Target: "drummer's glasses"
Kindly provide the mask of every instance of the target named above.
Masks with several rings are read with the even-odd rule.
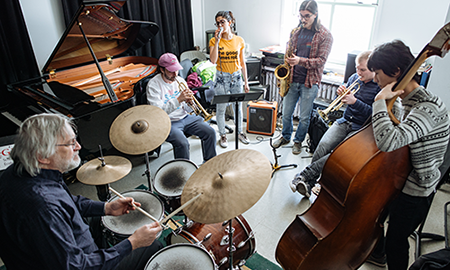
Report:
[[[73,140],[72,138],[72,143],[62,144],[56,144],[56,146],[71,146],[73,150],[74,148],[75,150],[77,143],[77,142],[75,138]]]

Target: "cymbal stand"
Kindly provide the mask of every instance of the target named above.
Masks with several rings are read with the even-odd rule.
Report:
[[[278,170],[282,168],[292,167],[296,168],[297,166],[297,164],[293,164],[281,165],[278,164],[278,157],[281,157],[281,155],[277,155],[276,150],[272,143],[272,138],[270,138],[270,145],[272,148],[272,149],[274,156],[275,162],[276,163],[272,164],[272,175],[271,175],[273,178],[273,174]]]
[[[234,245],[233,244],[233,235],[234,229],[232,226],[232,219],[230,219],[229,222],[229,229],[228,227],[229,233],[229,249],[228,247],[229,255],[229,260],[230,270],[233,270],[233,254],[236,249]]]
[[[103,185],[96,185],[97,193],[97,195],[100,201],[104,201],[104,202],[108,201],[111,197],[111,193],[109,189],[110,185],[109,184],[105,184]],[[101,156],[97,158],[101,161],[101,166],[103,167],[107,166],[106,165],[103,155],[101,145],[99,145],[100,155]]]
[[[154,190],[154,189],[152,184],[150,171],[149,156],[147,151],[145,154],[145,156],[146,168],[145,173],[141,176],[146,175],[147,177],[149,189],[153,194]]]

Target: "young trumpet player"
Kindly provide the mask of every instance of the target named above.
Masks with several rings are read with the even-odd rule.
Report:
[[[321,139],[312,157],[312,163],[294,177],[290,183],[290,187],[293,192],[298,192],[308,198],[310,197],[312,188],[314,187],[332,150],[347,137],[360,129],[372,113],[372,104],[377,93],[381,90],[377,83],[373,82],[374,73],[367,68],[367,61],[371,51],[366,51],[359,54],[355,59],[356,71],[349,79],[346,86],[341,84],[336,93],[340,96],[335,100],[338,100],[347,106],[342,117],[336,120],[332,125],[325,133]],[[339,103],[333,104],[332,102],[331,106],[339,106]],[[353,89],[349,88],[353,85]]]
[[[193,93],[187,86],[185,80],[178,75],[178,71],[183,69],[175,55],[171,53],[165,53],[159,58],[158,65],[158,74],[149,81],[146,90],[148,104],[161,108],[168,114],[171,121],[171,130],[166,141],[172,144],[174,152],[174,158],[190,159],[189,144],[185,134],[196,135],[202,140],[202,145],[203,161],[207,161],[216,155],[216,137],[215,130],[198,115],[192,115],[188,113],[188,107],[194,106]]]

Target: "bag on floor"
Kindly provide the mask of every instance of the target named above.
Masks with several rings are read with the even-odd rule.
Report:
[[[435,252],[430,253],[422,255],[410,266],[409,270],[450,270],[450,249],[442,249]]]
[[[310,153],[314,153],[315,150],[320,140],[324,134],[328,129],[328,123],[325,122],[319,115],[317,111],[317,109],[313,109],[311,117],[310,122],[308,129],[308,141],[307,139],[308,151]]]

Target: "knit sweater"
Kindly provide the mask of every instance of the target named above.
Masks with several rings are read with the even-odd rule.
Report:
[[[438,169],[442,163],[449,139],[449,119],[446,107],[440,98],[421,86],[415,89],[407,96],[401,100],[402,105],[401,109],[395,110],[394,113],[401,123],[395,126],[389,117],[385,100],[378,100],[373,103],[373,116],[372,120],[375,139],[378,147],[381,151],[388,152],[393,151],[409,144],[411,161],[413,169],[407,178],[404,186],[402,192],[409,195],[423,197],[430,195],[435,189],[440,179],[440,173]]]

